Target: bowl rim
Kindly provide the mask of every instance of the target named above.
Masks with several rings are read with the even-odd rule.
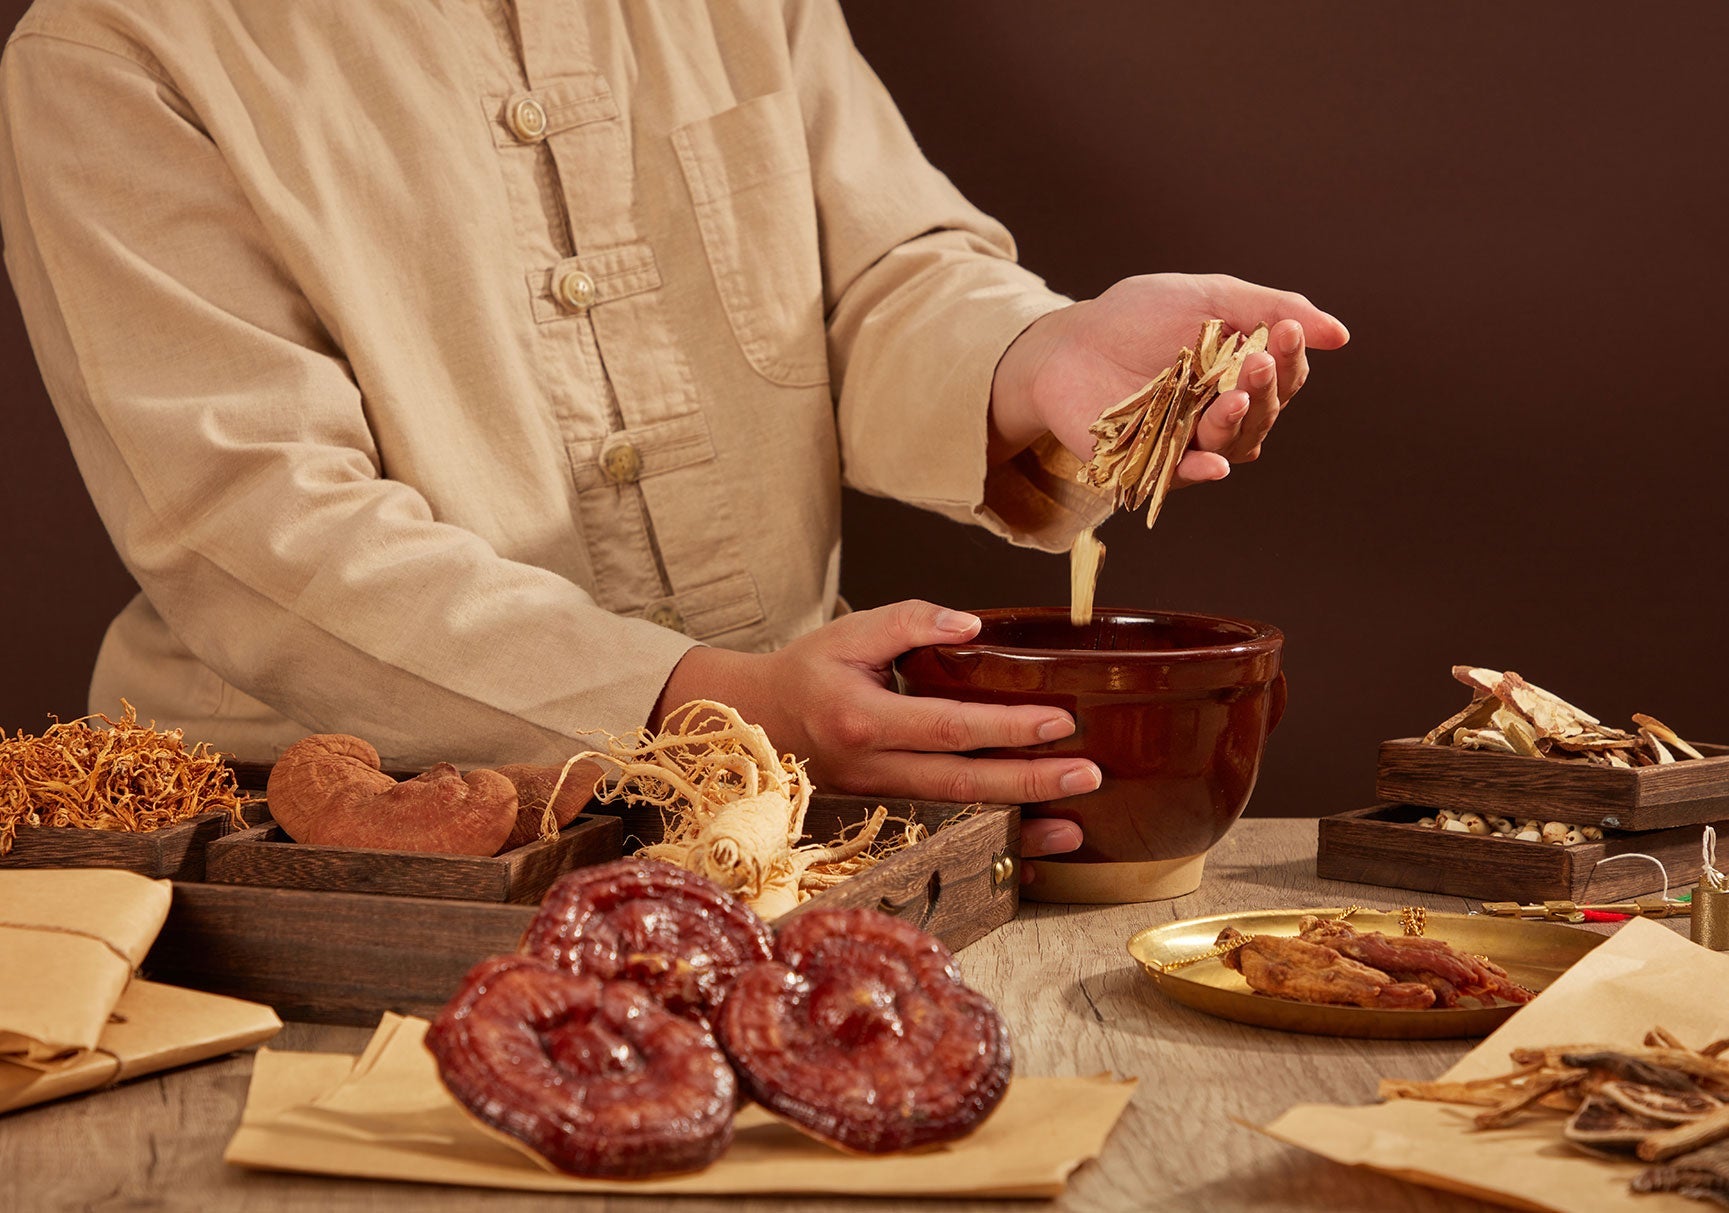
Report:
[[[1281,628],[1261,621],[1196,612],[1109,607],[1096,607],[1094,617],[1111,615],[1145,619],[1198,620],[1227,623],[1252,630],[1250,636],[1225,644],[1176,649],[1070,649],[1006,645],[980,640],[919,646],[937,652],[959,654],[981,654],[1014,658],[1050,658],[1060,654],[1064,659],[1088,662],[1111,662],[1139,656],[1155,656],[1168,661],[1197,661],[1223,659],[1280,651],[1285,638]],[[1069,618],[1067,607],[998,607],[969,610],[986,625],[1008,616]]]

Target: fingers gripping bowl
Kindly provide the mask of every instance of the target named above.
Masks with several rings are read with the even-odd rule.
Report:
[[[907,693],[973,702],[1052,705],[1070,712],[1078,726],[1071,737],[1036,747],[982,752],[994,757],[1083,756],[1098,764],[1104,781],[1093,793],[1024,806],[1029,814],[1069,818],[1081,826],[1086,840],[1078,851],[1057,859],[1041,859],[1023,896],[1052,901],[1123,902],[1181,896],[1199,886],[1205,854],[1241,815],[1253,791],[1267,737],[1284,712],[1283,633],[1268,624],[1207,615],[1108,609],[1097,611],[1091,624],[1075,626],[1062,608],[1011,608],[976,611],[984,626],[968,644],[925,646],[905,654],[897,664]]]

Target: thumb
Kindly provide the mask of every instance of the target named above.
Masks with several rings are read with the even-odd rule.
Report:
[[[1305,344],[1310,348],[1326,350],[1339,348],[1349,340],[1349,331],[1341,321],[1317,307],[1301,294],[1262,286],[1225,275],[1213,276],[1208,285],[1209,300],[1218,316],[1240,332],[1249,332],[1263,322],[1271,326],[1284,319],[1294,319],[1302,325]]]
[[[977,635],[982,623],[977,616],[943,608],[923,600],[908,600],[882,607],[849,614],[831,624],[839,633],[844,645],[844,656],[851,660],[876,666],[886,665],[910,649],[926,645],[963,643]]]

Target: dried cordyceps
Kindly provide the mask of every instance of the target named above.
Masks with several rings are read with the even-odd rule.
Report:
[[[858,833],[823,845],[799,846],[813,789],[800,761],[777,753],[763,730],[724,704],[700,699],[683,705],[667,715],[663,730],[657,734],[645,730],[608,740],[608,751],[577,754],[570,763],[593,760],[616,770],[615,783],[599,795],[606,801],[621,799],[660,807],[667,822],[663,841],[641,849],[640,856],[666,861],[704,875],[770,920],[793,908],[825,884],[824,875],[853,860],[869,862],[868,851],[888,813],[880,806]]]
[[[227,812],[236,828],[244,825],[238,808],[247,801],[237,790],[234,772],[203,742],[187,748],[181,730],[160,731],[138,723],[135,709],[124,699],[119,722],[100,714],[49,726],[40,737],[19,732],[9,739],[0,731],[0,856],[10,852],[19,826],[70,827],[135,832],[156,830],[213,810]]]
[[[638,1178],[700,1170],[720,1156],[730,1143],[738,1091],[735,1076],[705,1025],[666,1010],[636,984],[568,973],[528,956],[508,956],[484,961],[468,974],[460,990],[432,1024],[425,1038],[446,1088],[475,1119],[517,1141],[560,1171],[587,1178]]]
[[[637,982],[672,1011],[687,1015],[710,1015],[740,971],[773,956],[773,937],[765,923],[745,905],[702,876],[670,864],[636,857],[566,873],[550,888],[524,936],[520,951],[575,973]]]
[[[1669,764],[1688,759],[1703,759],[1702,753],[1658,719],[1636,712],[1633,717],[1637,733],[1603,725],[1597,718],[1512,672],[1460,665],[1452,668],[1453,677],[1473,689],[1473,702],[1429,731],[1422,740],[1428,744],[1625,768]]]
[[[820,1139],[855,1152],[877,1154],[955,1140],[971,1132],[990,1115],[1006,1091],[1013,1068],[1006,1026],[991,1002],[962,983],[950,952],[939,940],[908,923],[873,910],[812,910],[793,918],[777,931],[777,959],[744,971],[722,1004],[714,1026],[747,1094],[796,1127]]]
[[[1202,411],[1221,393],[1234,389],[1246,357],[1267,347],[1268,328],[1264,323],[1249,334],[1226,334],[1223,320],[1214,319],[1204,322],[1195,346],[1181,350],[1176,362],[1140,390],[1103,412],[1090,428],[1095,444],[1092,458],[1077,474],[1081,483],[1113,492],[1116,508],[1134,510],[1147,505],[1146,526],[1153,527]],[[1094,589],[1106,550],[1089,528],[1078,536],[1071,550],[1071,619],[1077,626],[1091,622]]]

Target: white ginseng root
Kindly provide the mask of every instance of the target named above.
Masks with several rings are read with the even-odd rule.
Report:
[[[663,840],[640,849],[639,856],[672,863],[703,875],[744,900],[755,912],[772,921],[822,889],[875,863],[869,851],[888,815],[880,805],[862,827],[829,843],[800,846],[813,789],[802,762],[777,753],[763,730],[723,703],[699,699],[673,710],[659,734],[644,729],[608,740],[606,750],[576,754],[565,767],[592,758],[614,773],[598,795],[607,802],[622,800],[661,808],[665,828]]]

